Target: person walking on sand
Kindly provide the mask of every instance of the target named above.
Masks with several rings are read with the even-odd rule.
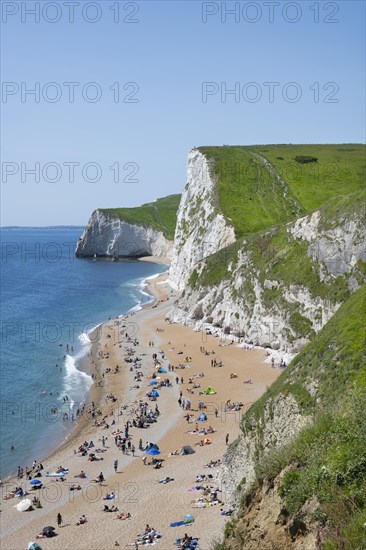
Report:
[[[228,445],[229,439],[229,434],[227,434],[225,439],[226,445]]]
[[[60,529],[62,523],[63,523],[62,517],[60,513],[58,513],[57,516],[57,524]]]
[[[114,463],[114,470],[116,474],[117,472],[118,464],[118,460],[115,460]]]

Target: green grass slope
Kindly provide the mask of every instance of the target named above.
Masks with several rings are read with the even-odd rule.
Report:
[[[292,220],[318,208],[332,198],[362,190],[365,184],[365,146],[361,144],[335,145],[279,145],[245,146],[199,147],[200,151],[209,159],[215,162],[213,169],[218,179],[220,206],[224,214],[232,223],[238,238],[250,232],[254,232]],[[305,162],[313,159],[317,162]]]
[[[243,419],[243,426],[247,433],[255,433],[263,429],[264,408],[275,396],[292,393],[307,414],[312,414],[313,420],[310,426],[302,431],[290,444],[278,451],[272,452],[263,460],[258,460],[256,472],[257,480],[242,499],[243,507],[241,515],[245,515],[245,502],[248,494],[255,494],[264,480],[274,480],[279,473],[285,471],[278,491],[284,502],[284,508],[292,519],[309,499],[315,499],[318,505],[312,516],[320,530],[321,548],[325,550],[365,548],[366,536],[364,524],[366,520],[366,343],[365,335],[366,313],[366,285],[364,285],[341,307],[318,335],[293,361],[277,381],[267,391],[265,395],[248,410]],[[227,530],[231,534],[220,548],[231,548],[230,539],[237,537],[234,521]],[[316,388],[316,394],[311,396],[308,389],[311,382]],[[343,546],[338,545],[341,540]]]
[[[144,204],[138,207],[132,208],[124,208],[100,209],[101,212],[111,217],[116,217],[128,223],[151,227],[162,232],[167,239],[173,240],[175,231],[177,216],[177,211],[179,206],[181,195],[177,194],[158,199],[154,202]]]

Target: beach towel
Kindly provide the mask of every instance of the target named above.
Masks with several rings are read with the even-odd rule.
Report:
[[[194,523],[195,519],[191,514],[186,514],[185,519],[182,521],[174,522],[170,524],[170,527],[175,527],[184,525],[188,525]]]
[[[48,473],[47,472],[46,477],[62,477],[64,476],[69,472],[65,471],[63,472],[58,473],[54,472],[52,473]]]

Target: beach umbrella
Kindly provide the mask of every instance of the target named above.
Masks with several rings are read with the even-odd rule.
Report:
[[[153,447],[152,447],[146,451],[146,454],[150,455],[155,456],[160,454],[160,452],[157,448]]]
[[[183,520],[187,523],[192,523],[196,520],[195,519],[191,514],[186,514],[185,516],[185,520]]]
[[[17,506],[16,505],[18,511],[27,511],[32,505],[32,503],[30,499],[24,499],[20,502],[19,502]]]
[[[151,392],[154,397],[159,397],[159,393],[155,390],[154,390]]]
[[[38,479],[34,479],[30,481],[30,484],[33,485],[38,485],[43,483]]]
[[[150,382],[149,385],[157,385],[158,383],[158,382],[154,380]]]
[[[41,546],[36,542],[30,542],[29,541],[27,550],[42,550]]]

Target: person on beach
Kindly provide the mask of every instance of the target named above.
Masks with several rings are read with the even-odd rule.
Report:
[[[118,460],[115,460],[114,463],[114,468],[116,474],[117,472],[118,464]]]
[[[60,513],[58,513],[57,516],[57,524],[60,529],[62,523],[63,523],[62,517]]]
[[[87,519],[85,515],[82,515],[79,520],[80,521],[76,523],[77,526],[87,523]]]
[[[225,439],[226,445],[228,445],[229,439],[229,434],[227,434]]]
[[[122,513],[117,515],[115,519],[125,520],[131,518],[131,514],[129,512],[127,513]]]

